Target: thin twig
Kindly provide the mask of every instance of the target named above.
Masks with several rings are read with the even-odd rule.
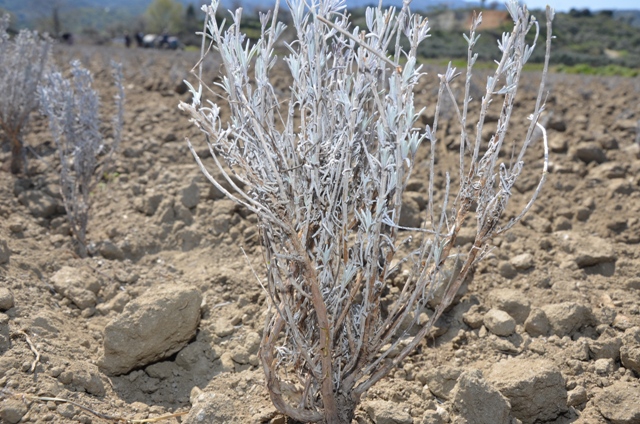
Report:
[[[152,423],[157,422],[171,418],[187,415],[189,412],[180,412],[163,415],[158,417],[142,419],[130,419],[118,416],[115,416],[101,413],[79,403],[69,399],[54,397],[47,397],[35,396],[25,393],[13,393],[12,396],[18,398],[27,399],[31,401],[48,402],[67,403],[92,414],[102,419],[114,422],[129,424],[133,424]]]
[[[35,358],[30,368],[30,373],[34,372],[37,365],[40,360],[40,354],[34,345],[25,331],[21,330],[14,332],[12,336],[16,336],[20,335],[24,337],[25,337],[27,343],[34,354]]]

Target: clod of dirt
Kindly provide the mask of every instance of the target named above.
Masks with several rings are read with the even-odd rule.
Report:
[[[8,399],[2,403],[2,407],[0,409],[0,421],[4,423],[10,424],[14,424],[18,423],[27,412],[28,408],[25,403],[17,399]]]
[[[460,368],[445,366],[429,369],[426,373],[418,375],[418,379],[424,384],[426,384],[433,395],[445,399],[450,400],[451,392],[455,386],[458,379],[463,370]]]
[[[98,244],[98,253],[106,259],[111,260],[124,260],[125,256],[124,252],[115,244],[111,240],[106,240]]]
[[[9,316],[3,313],[0,313],[0,355],[7,351],[11,346],[10,334],[9,323]]]
[[[567,402],[568,406],[578,406],[583,404],[588,401],[588,395],[586,389],[582,386],[577,386],[572,390],[568,392],[567,397]]]
[[[172,355],[180,350],[194,335],[200,320],[200,310],[202,299],[200,291],[194,287],[187,287],[169,284],[149,290],[139,298],[127,304],[122,314],[108,324],[104,332],[104,355],[100,362],[100,367],[109,375],[118,375],[126,373],[135,368],[144,366]]]
[[[73,302],[80,309],[86,309],[95,306],[97,301],[97,295],[101,287],[98,279],[93,276],[91,272],[85,269],[77,269],[69,266],[65,266],[55,273],[51,278],[55,290]]]
[[[506,337],[514,333],[516,328],[516,321],[507,313],[497,309],[490,309],[484,316],[483,322],[486,328],[493,334]]]
[[[186,208],[191,209],[197,206],[200,200],[200,191],[198,186],[195,181],[188,186],[184,188],[179,191],[180,199],[181,202]]]
[[[542,309],[549,320],[552,333],[559,337],[570,336],[581,329],[595,324],[595,319],[590,308],[584,305],[574,302],[565,302],[552,305],[544,305]]]
[[[487,375],[487,380],[495,387],[510,401],[513,416],[521,420],[523,424],[528,424],[543,421],[551,421],[567,410],[567,392],[565,386],[565,381],[559,369],[549,361],[541,359],[534,360],[517,358],[511,358],[494,364]]]
[[[66,385],[71,385],[77,390],[83,390],[95,396],[105,396],[105,386],[101,380],[98,368],[94,365],[83,361],[73,363],[64,371],[58,375],[58,381]]]
[[[509,261],[514,268],[519,271],[524,271],[529,269],[534,266],[534,259],[532,254],[528,253],[524,253],[515,256]]]
[[[563,250],[573,253],[573,259],[579,268],[591,267],[599,264],[615,262],[617,260],[617,256],[610,243],[600,237],[584,235],[573,232],[563,231],[555,234]]]
[[[596,340],[589,340],[589,354],[592,359],[611,359],[616,361],[619,359],[622,342],[621,338],[616,336],[616,332],[612,330],[610,331],[606,331],[600,335],[600,337]]]
[[[531,303],[521,291],[510,289],[495,289],[489,293],[488,300],[491,307],[508,313],[519,324],[523,324],[529,315],[531,308]]]
[[[452,401],[453,409],[457,414],[461,424],[508,424],[511,422],[510,413],[511,407],[507,399],[497,390],[486,382],[483,377],[481,371],[477,370],[470,370],[462,373],[459,378],[457,383],[452,392]]]
[[[0,240],[0,265],[8,263],[10,259],[10,255],[11,253],[7,243],[6,240]]]
[[[613,424],[631,424],[640,422],[640,387],[637,383],[617,382],[612,385],[604,389],[600,394],[595,397],[594,402],[595,406],[599,410],[603,417]]]
[[[402,406],[394,402],[379,400],[370,400],[372,401],[365,402],[363,406],[368,415],[375,424],[413,424],[413,419],[407,411],[403,410]]]
[[[10,309],[14,306],[14,297],[12,293],[9,289],[5,288],[0,288],[0,311],[4,312]]]
[[[25,206],[34,217],[39,218],[48,218],[55,214],[58,210],[58,204],[56,200],[50,196],[38,190],[28,190],[23,192],[18,196],[18,200]]]
[[[524,326],[526,332],[530,335],[534,337],[545,336],[549,333],[550,327],[549,319],[548,318],[543,310],[539,308],[533,308],[525,321]]]
[[[623,344],[620,350],[620,356],[623,366],[634,371],[638,374],[640,374],[640,327],[634,327],[625,331],[623,338]]]
[[[572,156],[574,156],[582,161],[586,163],[595,162],[599,164],[607,161],[607,157],[605,153],[602,149],[597,143],[593,142],[582,142],[577,145],[575,149],[570,152]]]

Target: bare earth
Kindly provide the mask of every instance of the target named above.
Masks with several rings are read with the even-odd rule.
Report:
[[[255,218],[218,194],[201,174],[184,141],[189,136],[205,154],[200,135],[176,106],[190,97],[179,84],[198,57],[190,53],[75,47],[56,50],[56,61],[67,70],[70,57],[79,57],[94,73],[108,124],[113,108],[108,59],[122,60],[125,69],[126,107],[124,138],[114,169],[96,188],[88,235],[93,253],[89,259],[77,258],[59,193],[56,153],[45,120],[35,116],[26,142],[42,159],[30,155],[30,177],[22,178],[0,171],[0,422],[108,423],[74,404],[34,399],[38,397],[64,398],[111,417],[141,419],[190,410],[190,415],[170,418],[165,422],[285,423],[270,403],[257,354],[267,299],[250,268],[263,275]],[[542,194],[525,220],[505,236],[495,240],[496,249],[478,268],[456,305],[447,312],[434,333],[401,367],[368,393],[356,415],[358,423],[640,423],[640,146],[636,143],[640,106],[640,80],[551,75],[546,117],[550,146],[550,172]],[[526,157],[526,168],[509,207],[513,217],[533,191],[542,171],[543,148],[539,138]],[[441,178],[447,170],[457,181],[457,129],[451,107],[441,128],[437,170]],[[428,147],[424,145],[407,200],[407,219],[418,219],[426,196]],[[537,76],[526,76],[513,129],[520,132],[535,98]],[[437,70],[429,68],[416,104],[427,107],[422,123],[429,123],[434,110]],[[288,85],[286,74],[276,74],[276,86],[285,96]],[[473,97],[479,98],[483,80],[478,77]],[[215,75],[218,66],[210,62],[207,75]],[[3,150],[0,163],[8,163],[10,152]],[[397,288],[390,283],[389,299]],[[36,350],[40,356],[33,371]]]

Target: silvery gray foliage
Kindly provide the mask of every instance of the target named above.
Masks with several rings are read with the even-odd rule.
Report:
[[[9,15],[4,15],[0,20],[0,127],[11,144],[12,150],[11,169],[12,173],[19,173],[26,169],[26,164],[23,145],[23,133],[28,123],[30,115],[38,106],[38,99],[36,91],[42,80],[48,65],[51,40],[45,35],[41,37],[37,32],[22,30],[12,39],[8,36]]]
[[[98,94],[92,87],[93,79],[90,71],[81,67],[80,61],[72,61],[72,80],[65,79],[60,72],[52,72],[47,79],[47,83],[39,90],[42,111],[49,119],[51,133],[58,149],[61,167],[60,174],[61,192],[70,225],[78,243],[80,256],[87,257],[86,232],[92,200],[91,195],[96,185],[109,169],[113,153],[117,150],[121,139],[124,108],[124,89],[122,83],[122,68],[120,64],[112,63],[113,71],[117,93],[115,97],[116,105],[116,113],[113,119],[113,136],[107,140],[100,131],[101,122],[100,113],[100,102]]]
[[[216,0],[203,8],[207,15],[196,87],[190,85],[192,102],[179,104],[205,136],[213,160],[211,173],[189,140],[188,144],[203,173],[220,191],[258,216],[267,273],[264,285],[270,300],[260,353],[270,397],[280,412],[303,422],[350,422],[361,396],[417,347],[449,304],[473,265],[486,254],[491,238],[506,231],[526,213],[537,196],[546,176],[547,155],[538,187],[525,208],[510,221],[501,220],[515,182],[524,168],[524,157],[541,114],[550,42],[537,102],[525,138],[504,147],[524,65],[538,38],[538,22],[514,0],[507,3],[515,28],[497,41],[501,56],[492,75],[487,80],[477,116],[470,118],[470,80],[477,55],[472,53],[482,15],[476,16],[467,39],[469,50],[462,103],[456,97],[450,83],[462,74],[450,66],[439,78],[440,84],[433,125],[419,128],[417,120],[422,111],[415,107],[413,89],[424,75],[416,57],[417,46],[429,36],[427,20],[410,12],[408,1],[401,10],[369,8],[366,13],[366,28],[351,27],[343,0],[289,0],[295,40],[284,44],[288,52],[284,59],[292,75],[290,98],[282,100],[271,85],[270,74],[276,64],[275,46],[286,27],[277,19],[278,3],[273,14],[261,15],[262,37],[252,45],[240,30],[241,9],[232,14],[228,28],[214,19],[220,2]],[[460,131],[459,188],[453,193],[448,175],[438,198],[434,190],[436,146],[441,103],[446,97],[454,103]],[[431,150],[427,210],[422,228],[400,228],[399,223],[404,189],[416,163],[416,151],[419,147]],[[206,97],[218,97],[203,78],[201,65],[212,48],[221,54],[223,76],[219,85],[231,110],[229,122],[223,122],[218,105]],[[406,334],[406,323],[415,321],[439,288],[445,294],[413,339]],[[477,230],[473,246],[466,252],[451,252],[464,221]],[[489,103],[502,105],[490,142],[481,141]],[[387,309],[381,305],[383,295],[400,266],[404,280]],[[404,240],[411,235],[419,247],[407,253]],[[506,163],[499,156],[504,149],[516,152]],[[547,9],[548,41],[551,37],[552,9]],[[533,30],[535,42],[528,46],[524,35]],[[469,133],[467,123],[475,121],[475,131]],[[460,272],[446,274],[452,267]]]

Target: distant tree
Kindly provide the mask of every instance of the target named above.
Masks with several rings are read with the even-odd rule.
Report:
[[[31,0],[30,4],[38,17],[36,20],[37,22],[37,28],[42,32],[46,32],[55,38],[59,37],[61,33],[65,32],[60,15],[63,10],[66,10],[68,5],[66,0]]]
[[[165,32],[176,33],[182,31],[184,24],[184,16],[182,4],[175,0],[154,0],[147,9],[145,13],[145,17],[146,27],[149,32],[154,32],[158,33]]]
[[[185,13],[184,32],[188,34],[195,34],[196,31],[201,31],[204,17],[202,14],[202,19],[198,15],[198,10],[194,4],[190,3],[187,7]]]

